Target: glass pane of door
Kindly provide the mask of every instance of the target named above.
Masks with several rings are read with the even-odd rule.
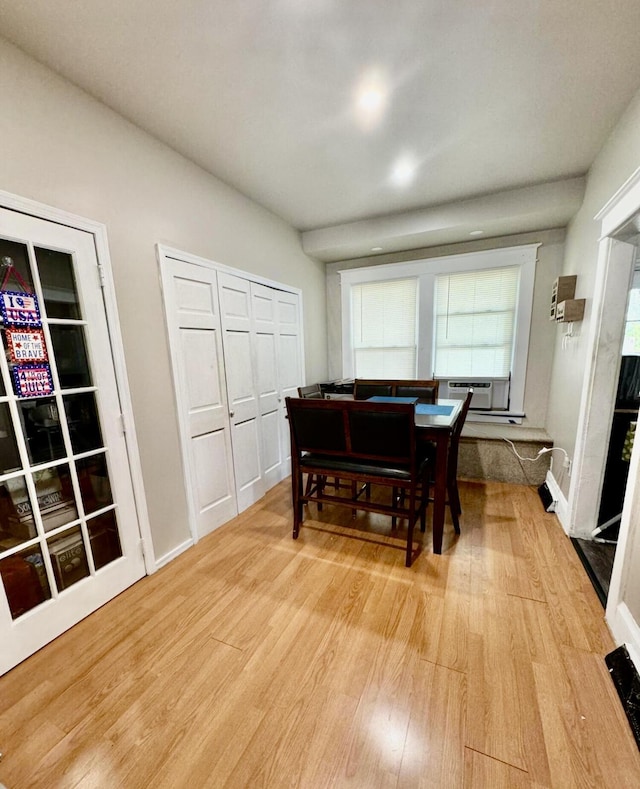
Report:
[[[0,236],[0,332],[4,347],[0,365],[0,641],[20,631],[37,648],[91,611],[84,601],[94,596],[105,601],[145,573],[138,545],[137,522],[123,435],[117,420],[118,397],[103,299],[100,289],[94,245],[88,234],[17,214],[15,222],[40,233],[37,244],[27,236],[22,243],[15,240],[18,234]],[[82,593],[85,584],[99,585],[100,595]],[[105,421],[102,401],[106,399],[115,418]],[[20,658],[21,645],[7,666],[0,661],[0,673]],[[0,230],[9,213],[0,208]],[[64,238],[66,243],[43,243],[49,234],[54,242]],[[67,241],[77,242],[80,252]]]
[[[96,399],[85,341],[83,317],[70,254],[35,246],[32,258],[26,245],[5,245],[0,267],[0,294],[21,288],[37,298],[41,288],[40,323],[34,324],[47,351],[32,350],[40,355],[33,360],[48,367],[55,387],[52,395],[26,398],[16,379],[31,339],[27,329],[5,309],[1,321],[8,375],[14,390],[4,394],[5,402],[0,402],[0,441],[4,451],[0,461],[4,475],[25,468],[25,474],[4,479],[4,510],[0,525],[0,558],[6,559],[1,576],[11,584],[11,598],[21,602],[10,605],[12,618],[20,615],[51,598],[51,589],[61,592],[122,555],[115,516],[111,514],[109,550],[101,549],[97,558],[93,556],[91,533],[99,529],[94,522],[89,530],[85,516],[99,510],[114,510],[107,456],[102,439]],[[35,566],[43,583],[33,584]],[[15,406],[18,420],[11,418],[11,405]]]

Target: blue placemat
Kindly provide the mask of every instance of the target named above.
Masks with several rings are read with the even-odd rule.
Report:
[[[454,406],[446,405],[428,404],[418,403],[416,406],[416,413],[426,415],[449,415],[452,413]]]

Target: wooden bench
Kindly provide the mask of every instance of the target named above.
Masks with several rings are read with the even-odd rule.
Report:
[[[306,503],[328,504],[389,515],[394,528],[397,519],[407,518],[406,567],[411,565],[413,553],[413,536],[415,524],[419,517],[421,530],[425,529],[425,512],[428,500],[428,479],[429,461],[416,454],[415,403],[376,403],[352,400],[324,400],[285,398],[291,437],[293,521],[293,539],[298,537]],[[370,485],[379,485],[390,489],[389,504],[370,497]],[[324,480],[329,477],[360,483],[341,489],[328,490]],[[303,473],[311,476],[314,484],[303,486]]]

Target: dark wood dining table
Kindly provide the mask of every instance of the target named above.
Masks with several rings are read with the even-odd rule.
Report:
[[[441,555],[447,495],[447,473],[449,450],[452,431],[463,405],[463,400],[439,398],[435,404],[416,404],[415,422],[416,426],[416,440],[420,442],[425,441],[433,442],[436,448],[435,455],[434,501],[432,526],[433,536],[433,552]],[[406,398],[389,398],[371,397],[371,401],[402,401]]]

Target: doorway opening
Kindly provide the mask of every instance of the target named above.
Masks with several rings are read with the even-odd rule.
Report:
[[[639,214],[613,235],[616,240],[625,242],[633,251],[631,271],[622,326],[620,346],[617,356],[619,364],[612,414],[609,423],[608,440],[596,524],[587,537],[573,537],[572,541],[603,606],[606,608],[617,546],[630,463],[640,405],[640,251]]]

